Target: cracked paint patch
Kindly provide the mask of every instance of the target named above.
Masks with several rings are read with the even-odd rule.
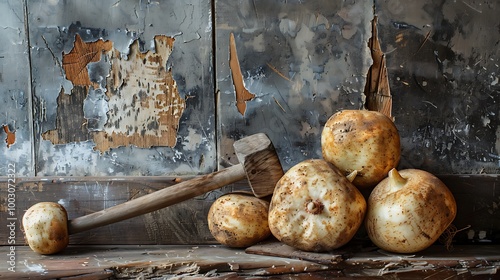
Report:
[[[7,136],[6,135],[5,141],[7,145],[8,148],[10,148],[10,146],[14,144],[16,139],[15,135],[15,131],[10,131],[9,127],[7,125],[3,125],[3,129]]]
[[[185,108],[185,100],[179,97],[177,86],[170,69],[166,69],[166,62],[172,51],[174,38],[163,36],[155,36],[155,52],[140,53],[139,42],[135,41],[131,46],[128,60],[122,60],[118,51],[114,51],[110,58],[111,64],[111,74],[108,80],[108,104],[109,108],[108,119],[103,131],[96,134],[94,138],[97,150],[104,151],[117,146],[133,144],[141,147],[164,146],[175,147],[179,120]]]
[[[176,83],[170,69],[166,69],[166,64],[173,48],[174,38],[160,35],[154,37],[155,51],[140,52],[138,40],[131,43],[129,53],[126,58],[117,50],[112,48],[112,42],[99,40],[95,42],[85,43],[77,36],[74,47],[70,53],[63,55],[63,63],[67,79],[73,82],[74,87],[69,96],[62,91],[59,96],[55,130],[50,130],[42,134],[43,139],[49,140],[54,144],[61,144],[91,140],[95,143],[94,149],[104,152],[116,147],[132,145],[142,148],[149,148],[155,146],[175,146],[180,118],[185,108],[185,100],[179,96]]]
[[[232,32],[230,35],[230,58],[229,62],[236,96],[236,105],[238,110],[241,115],[245,116],[246,106],[246,102],[251,100],[256,96],[249,92],[245,87],[243,81],[243,77],[240,66],[237,54],[235,39]]]

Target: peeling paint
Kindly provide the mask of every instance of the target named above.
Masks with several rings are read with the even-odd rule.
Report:
[[[317,136],[327,118],[338,109],[357,109],[362,107],[362,92],[371,57],[367,47],[370,20],[373,16],[373,3],[365,1],[340,2],[336,1],[308,2],[280,2],[260,0],[248,3],[225,1],[216,1],[217,59],[217,87],[221,92],[218,112],[221,138],[236,139],[240,136],[258,132],[265,132],[275,144],[285,170],[305,158],[321,156],[321,148]],[[246,106],[245,118],[241,118],[241,113],[233,107],[235,87],[233,69],[227,59],[235,48],[229,39],[233,36],[237,44],[237,55],[245,85],[250,93],[255,94],[255,99]],[[238,163],[230,152],[224,152],[220,157],[232,163]],[[219,149],[231,151],[231,140],[228,144],[221,142]]]
[[[149,51],[142,53],[139,49],[139,43],[136,39],[130,47],[129,55],[124,57],[118,50],[112,48],[112,42],[100,40],[88,43],[82,41],[81,37],[77,35],[74,48],[62,58],[67,79],[73,82],[73,88],[69,96],[62,89],[58,99],[57,120],[56,129],[42,133],[43,139],[59,144],[92,140],[96,143],[94,149],[103,152],[115,147],[132,145],[145,148],[156,146],[175,146],[180,117],[185,109],[185,100],[180,97],[170,69],[166,69],[166,63],[172,51],[174,39],[167,36],[156,36],[154,40],[155,52]],[[100,56],[106,57],[104,62]]]
[[[240,65],[237,54],[235,39],[233,32],[230,35],[230,57],[229,61],[232,77],[234,87],[236,96],[236,106],[239,113],[243,116],[245,115],[246,107],[246,102],[251,100],[256,96],[249,92],[245,87],[243,80],[243,76],[241,70]]]
[[[3,129],[6,134],[6,138],[5,141],[7,145],[8,148],[10,148],[10,146],[14,144],[16,139],[15,135],[15,131],[10,131],[9,127],[6,124],[5,126],[4,124]]]
[[[83,175],[107,176],[126,175],[149,176],[158,175],[187,176],[212,171],[216,165],[216,136],[213,53],[213,41],[211,29],[211,3],[204,1],[121,1],[116,5],[102,1],[86,0],[65,2],[60,0],[58,5],[53,6],[39,0],[17,2],[10,0],[11,5],[0,3],[7,11],[13,3],[21,7],[19,15],[27,11],[26,22],[21,22],[19,31],[29,30],[29,34],[17,36],[30,42],[30,48],[23,50],[31,55],[31,62],[27,60],[15,75],[1,70],[3,81],[25,76],[20,74],[28,73],[28,80],[31,66],[33,92],[25,90],[27,98],[33,97],[33,108],[24,109],[16,120],[16,143],[6,155],[11,157],[21,164],[17,150],[24,146],[23,139],[34,140],[31,157],[26,148],[20,153],[35,161],[32,165],[36,175],[78,176]],[[141,147],[147,144],[140,133],[137,138],[128,140],[142,142],[137,144],[129,141],[108,142],[124,136],[112,136],[113,125],[109,117],[114,106],[111,96],[130,90],[128,80],[115,90],[111,83],[113,59],[132,60],[132,45],[137,43],[141,53],[157,53],[155,35],[164,35],[175,39],[175,44],[170,53],[163,55],[163,74],[171,76],[175,85],[169,93],[175,92],[180,98],[180,102],[186,104],[181,114],[182,106],[178,106],[179,113],[178,124],[165,136],[165,132],[160,132],[159,123],[147,122],[145,134],[155,132],[160,137],[165,137],[174,146]],[[89,140],[85,141],[54,144],[48,140],[44,140],[43,134],[51,130],[58,130],[58,100],[62,87],[67,97],[78,87],[84,89],[83,104],[79,104],[79,115],[83,111],[82,118],[66,131],[81,131]],[[113,44],[109,51],[104,50],[100,55],[86,65],[90,83],[86,81],[87,86],[76,86],[66,77],[63,65],[63,56],[68,55],[74,49],[77,34],[87,47],[101,40]],[[188,141],[189,127],[203,135],[203,141],[193,150],[184,149],[183,142]],[[23,120],[33,112],[33,135],[24,135],[23,130],[28,127]],[[0,140],[3,144],[4,137],[1,125],[9,123],[12,119],[0,113]],[[9,52],[2,52],[4,46],[0,44],[0,63],[10,62]],[[94,138],[99,133],[108,135],[108,139],[103,139],[101,153]],[[155,113],[163,110],[149,106],[151,118],[159,118]],[[199,167],[200,156],[205,158],[205,165]],[[0,143],[0,154],[8,149]],[[136,103],[136,111],[145,110]],[[119,130],[127,124],[122,119]],[[162,144],[157,141],[150,141],[151,145]],[[17,56],[13,61],[24,61]],[[161,79],[149,77],[159,83]],[[23,51],[16,46],[17,53]],[[135,76],[142,75],[136,70]],[[0,33],[8,31],[0,28]],[[9,116],[17,116],[10,111]],[[74,116],[61,116],[69,119]]]
[[[380,112],[392,119],[392,100],[386,64],[386,55],[381,49],[378,37],[377,17],[375,16],[372,22],[372,38],[370,39],[368,44],[372,54],[373,63],[368,72],[367,77],[367,82],[365,86],[364,93],[366,97],[365,106],[366,109]]]
[[[206,140],[202,135],[202,134],[197,131],[193,128],[189,127],[191,128],[188,128],[189,134],[185,137],[183,142],[182,143],[185,150],[195,151],[199,147],[202,142],[206,141]]]
[[[0,2],[0,91],[0,102],[1,106],[0,113],[0,176],[12,175],[11,167],[15,164],[15,175],[19,177],[34,175],[32,142],[33,138],[32,112],[32,85],[30,63],[28,53],[30,49],[28,45],[24,13],[24,7],[25,1],[18,1],[9,0]]]
[[[376,2],[375,11],[379,20],[379,35],[381,46],[387,56],[387,66],[394,103],[393,111],[402,141],[402,158],[399,168],[422,168],[436,174],[449,173],[498,173],[498,160],[490,155],[497,152],[498,134],[494,133],[499,129],[498,107],[499,101],[498,84],[491,84],[497,74],[499,49],[495,47],[499,36],[492,36],[497,30],[492,28],[498,13],[499,6],[487,1],[479,1],[471,7],[462,1],[438,3],[430,1],[403,3],[403,1]],[[478,7],[483,12],[477,13]]]
[[[102,53],[112,50],[112,41],[107,41],[99,40],[95,42],[85,43],[77,33],[75,40],[73,49],[68,54],[64,54],[62,61],[65,72],[66,78],[72,82],[74,86],[89,86],[92,84],[88,73],[87,65],[92,62],[98,62],[101,58]],[[93,84],[96,89],[99,85]]]
[[[166,146],[173,147],[176,143],[176,137],[180,118],[185,108],[185,100],[179,96],[177,85],[172,75],[171,69],[166,69],[166,63],[172,51],[174,39],[167,36],[156,36],[154,40],[156,48],[155,52],[140,53],[138,40],[131,45],[130,52],[127,60],[122,59],[118,51],[114,51],[111,55],[111,73],[107,83],[108,87],[107,95],[109,99],[108,104],[109,109],[107,122],[104,126],[104,131],[95,133],[96,150],[105,151],[118,146],[135,145],[139,147]]]

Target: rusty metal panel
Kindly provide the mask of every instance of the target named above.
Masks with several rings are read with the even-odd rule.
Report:
[[[231,143],[242,136],[258,132],[265,132],[275,144],[283,165],[287,168],[303,159],[321,157],[320,136],[324,123],[336,110],[362,108],[364,83],[371,59],[367,44],[371,34],[370,21],[373,17],[373,3],[366,1],[228,1],[217,0],[215,4],[216,14],[216,62],[220,135],[221,157],[227,162],[235,162],[236,158],[232,155]]]
[[[1,107],[0,112],[0,176],[30,176],[34,175],[33,161],[31,104],[30,75],[30,68],[28,52],[28,43],[25,30],[24,9],[23,1],[8,0],[0,2],[0,100]]]
[[[401,168],[421,168],[438,174],[455,173],[469,174],[486,173],[500,174],[500,96],[499,71],[500,59],[498,14],[500,10],[500,4],[496,1],[375,1],[375,11],[379,19],[379,33],[382,49],[386,54],[391,90],[393,97],[393,113],[402,138],[402,153]]]
[[[209,172],[215,168],[215,110],[213,90],[211,1],[52,1],[30,0],[27,5],[30,36],[35,104],[35,140],[37,175],[62,175],[66,176],[87,175],[103,176],[114,175],[190,175]]]

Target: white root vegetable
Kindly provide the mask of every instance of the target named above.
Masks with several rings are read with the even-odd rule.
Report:
[[[69,244],[69,237],[67,225],[68,218],[66,210],[59,204],[52,202],[40,202],[29,208],[24,215],[22,221],[25,238],[32,250],[41,254],[51,254],[56,253],[64,249]]]
[[[399,171],[392,169],[389,173],[389,177],[380,182],[372,191],[368,200],[368,207],[365,224],[368,235],[374,244],[387,251],[398,253],[412,253],[420,251],[428,247],[434,243],[452,222],[456,216],[457,208],[454,197],[445,184],[431,173],[416,169],[407,169]]]
[[[306,251],[313,251],[317,252],[333,250],[346,244],[351,240],[362,223],[366,209],[366,202],[359,190],[335,167],[322,159],[312,159],[303,161],[289,169],[277,184],[271,201],[269,213],[269,224],[271,231],[276,238],[287,245]]]
[[[268,224],[268,218],[269,202],[250,195],[232,193],[224,195],[218,198],[212,205],[209,210],[208,217],[208,224],[210,232],[218,242],[229,247],[247,247],[259,242],[270,236],[271,234]]]
[[[321,137],[322,154],[324,159],[333,164],[338,168],[346,175],[355,170],[358,172],[353,184],[361,188],[366,188],[373,187],[379,182],[386,177],[389,170],[396,167],[399,163],[401,151],[400,148],[400,137],[397,129],[392,120],[383,114],[375,111],[361,110],[343,110],[332,115],[326,123],[323,129]]]

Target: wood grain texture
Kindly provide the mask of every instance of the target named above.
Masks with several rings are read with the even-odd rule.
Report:
[[[284,173],[280,160],[270,139],[264,133],[259,133],[240,139],[233,144],[238,159],[246,172],[246,177],[254,195],[259,198],[268,196],[273,194],[276,184],[283,175]]]
[[[58,104],[56,122],[56,129],[47,131],[42,134],[42,139],[50,141],[55,144],[61,144],[86,141],[92,139],[92,135],[88,130],[86,125],[87,121],[85,118],[83,108],[83,103],[87,95],[88,88],[85,86],[74,86],[70,94],[65,93],[63,88],[60,92],[57,101]]]
[[[0,263],[0,278],[11,279],[102,279],[107,276],[113,279],[157,279],[161,277],[176,277],[184,279],[330,279],[342,277],[338,279],[374,279],[372,277],[396,279],[452,279],[497,279],[500,256],[498,246],[459,247],[454,254],[434,248],[417,255],[391,255],[381,251],[355,252],[348,258],[336,264],[325,265],[310,261],[279,257],[247,254],[241,249],[233,249],[221,246],[203,246],[199,245],[185,246],[141,246],[123,245],[121,246],[72,246],[59,254],[48,257],[41,256],[33,252],[26,246],[18,246],[17,251],[18,255],[23,257],[23,261],[17,268],[16,272],[8,272],[5,261]],[[6,247],[0,247],[0,254],[7,254]]]
[[[14,213],[18,222],[15,229],[15,237],[16,245],[25,244],[20,221],[26,210],[37,202],[48,201],[57,202],[64,206],[68,213],[70,219],[87,215],[143,196],[150,193],[172,186],[178,182],[189,178],[165,177],[122,177],[108,178],[86,177],[70,177],[66,178],[54,177],[45,177],[41,178],[18,178],[15,184],[16,200],[16,205]],[[218,190],[149,214],[70,236],[70,243],[75,244],[188,244],[195,240],[206,245],[216,243],[208,229],[206,218],[210,204],[223,192]],[[0,184],[0,218],[4,220],[8,217],[7,196],[8,178],[2,178]],[[7,245],[9,232],[0,230],[1,245]]]
[[[117,50],[110,55],[111,72],[107,82],[108,105],[110,109],[107,113],[108,119],[103,131],[97,132],[94,136],[97,150],[103,152],[115,147],[134,145],[138,147],[147,148],[155,146],[164,146],[173,147],[177,141],[177,133],[179,126],[179,122],[185,108],[185,100],[179,94],[176,82],[173,78],[171,69],[165,67],[173,48],[174,39],[167,36],[159,35],[154,38],[155,52],[149,51],[143,54],[139,48],[138,39],[131,45],[129,54],[127,59],[123,59]]]
[[[122,221],[176,204],[206,193],[232,183],[236,182],[245,178],[245,171],[242,165],[236,165],[231,167],[209,174],[191,179],[140,197],[136,198],[106,209],[87,215],[76,218],[68,222],[68,226],[69,234],[74,234],[102,226]]]
[[[92,85],[87,68],[88,64],[92,62],[98,62],[101,58],[101,56],[112,49],[113,43],[109,41],[98,40],[94,42],[87,43],[83,41],[81,37],[77,34],[75,37],[74,48],[67,54],[63,55],[62,62],[62,66],[65,72],[66,78],[72,82],[74,86],[88,87]],[[93,86],[96,88],[99,86],[95,85]]]
[[[302,271],[319,271],[327,269],[326,266],[304,261],[264,256],[248,255],[241,250],[236,250],[220,246],[84,246],[77,246],[68,248],[60,254],[45,258],[31,251],[26,247],[18,247],[18,254],[23,256],[25,265],[19,266],[16,272],[7,275],[4,262],[0,264],[0,277],[11,277],[11,279],[26,279],[30,278],[47,279],[111,272],[115,279],[143,277],[150,278],[164,276],[184,276],[195,275],[199,277],[208,276],[226,272],[240,273],[244,275],[255,275],[266,276],[290,273]],[[6,248],[0,248],[2,255]]]
[[[161,177],[117,177],[113,178],[93,177],[44,177],[40,178],[18,178],[15,183],[16,203],[15,216],[20,220],[25,211],[35,203],[43,201],[60,202],[67,210],[70,219],[87,215],[143,196],[165,188],[169,188],[181,181],[185,181],[191,178]],[[224,193],[236,190],[250,190],[246,179],[219,189],[205,193],[191,199],[145,215],[71,236],[69,244],[212,244],[216,243],[208,229],[206,218],[212,202]],[[457,216],[453,223],[457,229],[468,228],[454,235],[452,246],[463,244],[500,244],[500,222],[498,218],[500,201],[499,176],[495,175],[442,175],[438,176],[451,190],[456,200],[458,209]],[[7,197],[9,182],[7,177],[0,177],[0,220],[6,220],[8,216]],[[16,244],[25,244],[20,224],[16,228]],[[0,231],[0,245],[8,245],[8,231]],[[367,237],[361,229],[356,238]]]
[[[278,241],[271,241],[263,243],[254,245],[245,249],[245,253],[254,254],[272,256],[283,257],[303,260],[315,262],[320,264],[329,265],[339,264],[338,263],[344,260],[344,256],[340,253],[336,252],[322,253],[308,252],[299,250]]]
[[[365,106],[366,109],[380,112],[392,119],[392,100],[386,64],[386,54],[382,51],[378,36],[377,16],[374,16],[372,23],[372,36],[369,40],[368,45],[370,49],[373,62],[368,72],[364,92],[366,97]]]

